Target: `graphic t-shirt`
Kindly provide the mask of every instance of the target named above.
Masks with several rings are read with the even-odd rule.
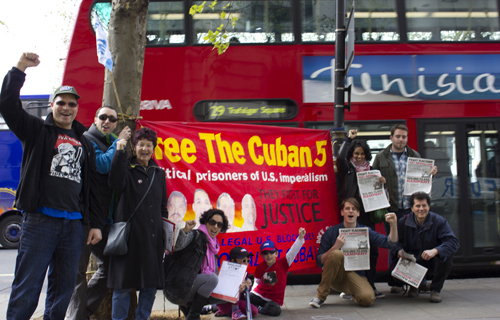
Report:
[[[268,267],[265,261],[258,264],[253,277],[263,279],[253,291],[263,297],[271,300],[283,306],[285,290],[287,282],[287,274],[290,267],[286,257],[282,257],[275,262],[271,267]]]
[[[58,128],[59,132],[58,138],[51,154],[51,164],[48,172],[42,177],[44,190],[43,205],[45,207],[68,212],[80,212],[79,200],[82,187],[82,165],[85,159],[85,154],[82,145],[74,131]]]

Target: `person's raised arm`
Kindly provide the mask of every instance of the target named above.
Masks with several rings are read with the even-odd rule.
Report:
[[[385,221],[390,224],[390,229],[389,238],[392,243],[394,243],[398,242],[398,238],[397,221],[397,217],[395,213],[387,213],[385,216]]]
[[[286,255],[287,260],[289,267],[293,262],[293,261],[300,250],[305,241],[304,238],[306,232],[305,228],[300,228],[299,231],[299,236],[294,243]]]
[[[4,78],[0,95],[0,112],[5,122],[13,133],[18,137],[21,142],[30,141],[38,137],[38,131],[43,127],[43,120],[33,115],[29,115],[23,108],[20,98],[20,91],[26,79],[26,74],[23,72],[29,67],[36,67],[40,62],[37,54],[33,53],[23,53],[16,66],[11,69]]]
[[[125,179],[125,175],[127,163],[127,155],[125,151],[126,141],[124,140],[117,140],[117,150],[114,155],[112,161],[110,172],[108,176],[108,184],[111,189],[121,191],[124,187]]]
[[[40,62],[38,54],[29,52],[26,52],[22,54],[22,55],[16,66],[16,68],[23,72],[25,72],[26,69],[30,67],[34,67],[39,66]]]

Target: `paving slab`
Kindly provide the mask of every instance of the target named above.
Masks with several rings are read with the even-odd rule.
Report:
[[[441,294],[443,298],[442,303],[435,304],[429,302],[429,293],[421,293],[418,298],[409,298],[401,294],[389,294],[389,286],[384,283],[376,283],[377,289],[387,296],[383,299],[377,299],[372,307],[366,308],[358,305],[352,301],[340,298],[338,294],[329,295],[323,306],[319,309],[310,307],[309,302],[315,296],[317,285],[291,285],[286,288],[285,300],[282,310],[282,314],[278,317],[272,317],[260,315],[256,318],[263,320],[280,319],[303,320],[426,320],[461,319],[465,320],[486,319],[500,319],[500,278],[447,280]],[[153,308],[154,311],[168,311],[177,310],[177,306],[170,303],[164,299],[162,291],[158,290]],[[0,319],[4,319],[6,311],[10,289],[5,286],[0,289]],[[44,285],[37,309],[32,318],[40,318],[43,314],[46,285]],[[212,315],[211,319],[230,319],[229,317],[223,318],[216,318]]]

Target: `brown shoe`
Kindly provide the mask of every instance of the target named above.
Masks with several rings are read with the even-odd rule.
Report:
[[[439,292],[432,291],[430,294],[430,302],[434,303],[438,303],[442,302],[442,299]]]
[[[418,289],[412,286],[409,286],[408,297],[411,298],[417,298],[419,296],[419,292]]]
[[[427,283],[420,285],[419,290],[419,292],[428,292],[430,291],[431,283],[432,282],[427,282]]]
[[[395,294],[400,293],[404,290],[402,289],[404,288],[396,286],[392,286],[390,290],[390,293],[394,293]]]

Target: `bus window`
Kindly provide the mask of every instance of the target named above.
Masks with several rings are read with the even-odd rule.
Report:
[[[483,0],[477,0],[473,1],[465,0],[443,1],[413,0],[405,0],[405,4],[408,41],[481,41],[500,40],[497,1]]]
[[[226,35],[231,43],[275,43],[294,42],[292,16],[292,1],[232,1],[230,7],[224,10],[226,13],[238,18],[235,28],[228,26]],[[207,30],[214,30],[221,25],[220,14],[221,8],[226,6],[229,1],[220,1],[213,11],[207,8],[202,13],[193,15],[194,27],[194,43],[204,44],[209,42],[203,38],[207,35]],[[204,1],[194,1],[193,4],[200,5]]]
[[[434,164],[438,167],[438,172],[432,181],[431,200],[431,210],[438,213],[447,219],[454,232],[458,237],[460,230],[459,225],[460,195],[460,191],[458,178],[456,142],[456,129],[454,124],[441,124],[427,124],[424,128],[424,146],[423,150],[419,150],[422,156],[425,158],[436,160]]]
[[[147,36],[147,45],[151,46],[171,44],[181,44],[185,43],[184,6],[183,1],[169,1],[167,2],[150,2],[148,9],[148,14],[146,30]]]
[[[498,219],[500,208],[498,204],[500,199],[500,155],[498,141],[498,125],[493,123],[481,123],[467,125],[467,140],[469,164],[470,188],[470,193],[472,208],[473,225],[474,235],[474,247],[488,247],[500,245]]]
[[[400,41],[396,6],[394,0],[379,0],[375,1],[371,0],[355,0],[355,16],[356,42],[377,41]]]
[[[388,121],[366,122],[359,122],[349,121],[345,123],[345,128],[346,134],[352,129],[358,129],[358,137],[356,138],[366,142],[370,148],[372,155],[371,165],[373,162],[376,154],[383,150],[391,144],[390,138],[390,131],[393,126],[400,123],[405,125],[405,121]],[[316,129],[321,129],[326,130],[330,129],[333,123],[306,123],[305,127]]]
[[[111,3],[109,2],[101,2],[95,4],[92,9],[91,16],[92,27],[94,27],[94,12],[96,12],[102,24],[103,28],[108,32],[108,28],[111,10]]]
[[[336,0],[322,0],[318,1],[314,0],[303,0],[300,2],[302,33],[301,31],[302,38],[302,42],[335,42],[335,24],[336,4]]]
[[[396,7],[394,0],[355,0],[355,16],[356,42],[375,41],[400,41]],[[336,0],[301,0],[301,7],[302,37],[302,42],[331,42],[335,41],[335,26]],[[350,12],[350,0],[345,12]]]

